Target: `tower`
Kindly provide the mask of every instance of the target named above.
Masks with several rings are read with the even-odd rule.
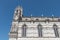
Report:
[[[55,17],[51,18],[53,17],[31,17],[33,16],[29,17],[24,17],[23,15],[23,11],[22,7],[19,6],[15,9],[12,23],[11,29],[9,33],[9,40],[60,40],[60,30],[59,32],[60,28],[60,18],[58,17],[59,18]]]
[[[19,23],[22,19],[22,10],[23,12],[22,7],[19,6],[15,8],[14,13],[12,24],[11,29],[9,34],[9,38],[11,39],[8,40],[17,40],[18,34],[18,25]]]
[[[15,9],[14,14],[14,20],[17,21],[21,21],[22,19],[22,10],[23,12],[22,7],[19,6]]]

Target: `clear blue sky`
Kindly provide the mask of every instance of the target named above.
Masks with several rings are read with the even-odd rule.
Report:
[[[60,15],[60,0],[22,0],[20,1],[22,2],[17,2],[21,0],[1,0],[0,1],[0,40],[8,40],[8,34],[10,30],[11,24],[13,18],[14,10],[18,5],[18,4],[22,6],[24,11],[23,10],[23,15],[26,16],[30,16],[32,14],[34,16],[41,16],[42,13],[44,16],[51,17],[52,13],[53,14],[57,17],[59,17]]]

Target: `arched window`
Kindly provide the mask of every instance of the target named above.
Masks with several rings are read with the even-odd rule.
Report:
[[[58,28],[56,24],[53,25],[54,32],[56,37],[59,37]]]
[[[42,37],[42,25],[40,23],[37,27],[38,31],[38,36],[41,37]]]
[[[27,27],[25,23],[22,27],[22,37],[26,37],[26,31]]]

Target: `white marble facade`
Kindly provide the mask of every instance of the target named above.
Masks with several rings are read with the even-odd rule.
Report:
[[[60,18],[52,17],[47,18],[49,17],[31,17],[33,16],[29,17],[26,17],[22,16],[23,12],[21,11],[23,11],[21,7],[18,6],[15,10],[13,19],[11,29],[9,35],[9,40],[60,40]]]

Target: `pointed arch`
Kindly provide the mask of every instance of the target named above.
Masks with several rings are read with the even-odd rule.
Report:
[[[42,37],[42,25],[40,24],[39,23],[37,27],[38,31],[38,36],[41,37]]]
[[[22,27],[22,37],[26,37],[26,33],[27,25],[25,23]]]
[[[59,37],[58,28],[58,27],[55,23],[53,26],[54,32],[56,37]]]

